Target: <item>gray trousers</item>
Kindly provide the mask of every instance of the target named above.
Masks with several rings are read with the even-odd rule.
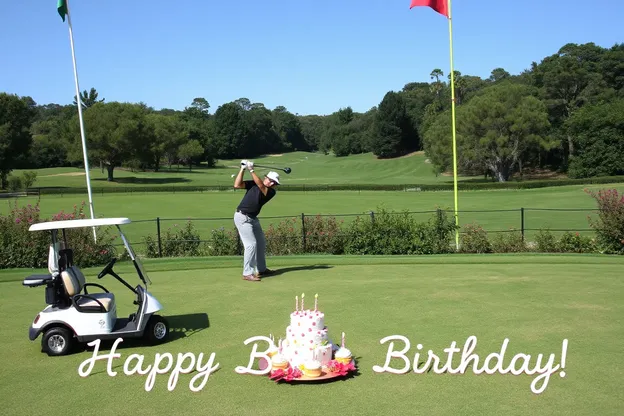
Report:
[[[264,234],[258,219],[249,217],[237,211],[234,216],[234,222],[244,247],[244,258],[243,275],[253,275],[257,269],[258,272],[263,272],[267,269],[266,264],[266,242]]]

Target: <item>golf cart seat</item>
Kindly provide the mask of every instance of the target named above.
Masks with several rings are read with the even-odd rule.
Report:
[[[66,294],[70,298],[73,305],[79,312],[92,312],[101,313],[108,312],[114,309],[115,299],[114,294],[110,293],[103,287],[97,284],[89,283],[85,283],[85,278],[83,274],[77,266],[72,266],[61,272],[61,276]],[[89,285],[103,289],[106,293],[88,293],[87,288]],[[84,293],[80,293],[84,290]]]

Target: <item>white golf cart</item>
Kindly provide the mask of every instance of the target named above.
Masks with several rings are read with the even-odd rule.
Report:
[[[164,341],[170,333],[167,321],[159,315],[154,314],[163,308],[158,300],[147,291],[147,284],[151,282],[119,226],[132,222],[127,218],[103,218],[45,222],[33,224],[28,231],[50,231],[52,239],[48,255],[48,275],[34,275],[24,279],[23,285],[31,288],[45,285],[45,301],[48,306],[37,314],[29,330],[29,337],[32,342],[42,333],[42,350],[52,357],[68,354],[75,342],[86,343],[96,339],[107,340],[119,338],[143,338],[153,344]],[[139,308],[127,318],[117,318],[115,296],[102,286],[94,283],[86,283],[84,275],[73,262],[73,250],[68,247],[66,229],[98,227],[115,225],[143,285],[139,284],[134,288],[112,270],[117,258],[109,262],[98,275],[98,280],[110,274],[136,295],[134,303]],[[104,293],[91,293],[87,290],[92,286],[101,289]],[[59,230],[62,230],[62,241],[59,241]]]

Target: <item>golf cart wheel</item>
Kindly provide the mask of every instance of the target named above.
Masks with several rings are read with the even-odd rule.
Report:
[[[50,356],[62,356],[67,354],[73,346],[74,342],[73,334],[68,329],[60,327],[55,327],[46,331],[42,339],[42,349]]]
[[[145,330],[145,336],[148,341],[152,344],[156,344],[161,343],[165,341],[169,334],[169,326],[166,320],[162,316],[156,315],[152,315],[149,320]]]

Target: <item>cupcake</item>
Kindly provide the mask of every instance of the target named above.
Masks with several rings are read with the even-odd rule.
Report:
[[[312,361],[308,361],[304,363],[304,365],[303,372],[305,376],[312,377],[319,377],[321,374],[321,363],[318,361],[314,360]]]
[[[289,364],[282,354],[278,352],[273,355],[271,359],[272,367],[272,369],[285,369],[287,368]]]
[[[276,347],[273,343],[269,349],[268,348],[267,355],[271,358],[276,355],[279,351],[277,347]]]
[[[351,351],[345,347],[341,347],[335,354],[335,360],[341,363],[346,364],[350,363],[352,359]]]

